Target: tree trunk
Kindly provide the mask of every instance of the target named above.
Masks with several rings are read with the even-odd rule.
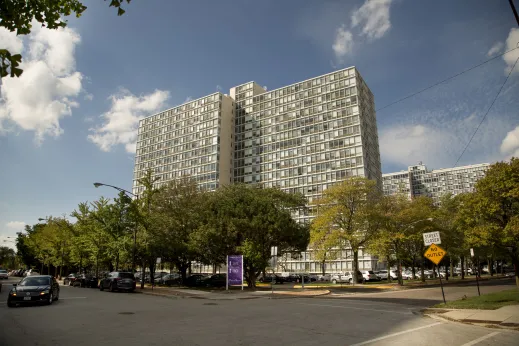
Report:
[[[321,267],[323,278],[326,274],[326,265],[325,267],[326,257],[321,263]]]
[[[98,265],[99,259],[99,250],[97,250],[96,257],[96,277],[99,281],[100,278],[99,277],[99,263]]]
[[[494,276],[494,272],[493,268],[494,264],[494,255],[492,254],[490,259],[488,267],[489,267],[489,271],[492,278]]]
[[[118,271],[119,267],[119,252],[117,252],[116,257],[115,271]]]
[[[177,267],[180,271],[181,275],[182,284],[184,284],[187,278],[188,274],[188,268],[190,271],[190,263],[186,265],[187,264],[176,263]],[[189,274],[190,276],[190,273]]]
[[[416,257],[417,256],[413,255],[412,270],[412,277],[414,281],[416,278],[416,272],[415,267],[416,261]]]
[[[461,268],[461,279],[464,280],[465,278],[465,256],[461,255],[463,256],[460,256]]]
[[[424,269],[425,271],[424,264],[424,260],[422,257],[421,264],[421,282],[425,283],[425,276]]]
[[[390,256],[387,256],[387,275],[388,275],[387,279],[390,284],[392,281],[391,275],[390,260]]]
[[[454,262],[451,258],[450,263],[450,275],[453,279],[454,277]]]
[[[145,274],[146,264],[144,259],[142,260],[141,275],[141,286],[140,284],[141,289],[144,289],[145,281]]]
[[[404,285],[403,281],[402,272],[402,259],[401,261],[400,256],[397,255],[397,259],[398,267],[397,266],[398,274],[397,272],[398,278],[398,282],[400,286],[402,286]]]
[[[352,280],[354,284],[358,283],[358,249],[354,250],[352,248],[353,252],[353,280]]]

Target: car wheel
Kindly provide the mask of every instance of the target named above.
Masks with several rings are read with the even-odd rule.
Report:
[[[100,291],[104,291],[104,287],[102,282],[100,282],[99,287]]]
[[[52,292],[49,293],[49,298],[47,302],[47,305],[51,305],[53,303],[54,299]]]

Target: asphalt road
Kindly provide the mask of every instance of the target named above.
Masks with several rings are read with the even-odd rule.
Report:
[[[459,346],[480,345],[518,345],[519,332],[442,322],[422,316],[418,311],[426,299],[398,297],[372,297],[357,295],[348,299],[322,298],[223,300],[219,301],[187,298],[168,298],[138,294],[101,292],[95,289],[62,287],[60,300],[51,306],[42,306],[7,308],[6,301],[9,284],[3,280],[4,286],[0,298],[0,346],[33,345],[250,345],[277,345],[281,344],[300,345],[455,345]],[[433,293],[423,289],[420,294],[428,296]],[[415,295],[421,291],[407,292]]]

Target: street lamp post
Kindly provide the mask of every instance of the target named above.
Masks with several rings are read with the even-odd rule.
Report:
[[[137,221],[135,221],[135,225],[133,235],[133,239],[132,270],[132,274],[134,274],[135,276],[136,258],[136,241],[137,225]],[[93,184],[96,188],[97,188],[101,186],[105,186],[113,188],[119,191],[125,193],[130,199],[132,195],[135,199],[139,199],[138,195],[121,188],[111,185],[97,182]]]

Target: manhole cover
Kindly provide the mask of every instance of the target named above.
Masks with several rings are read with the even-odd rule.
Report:
[[[118,314],[125,315],[132,315],[135,313],[133,312],[121,312]]]
[[[211,303],[205,303],[202,305],[217,305],[219,304],[215,303],[209,302]]]

